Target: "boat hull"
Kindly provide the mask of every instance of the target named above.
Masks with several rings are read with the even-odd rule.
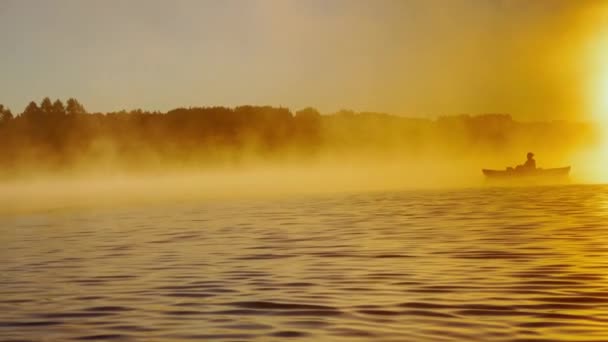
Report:
[[[519,181],[534,182],[536,181],[541,182],[562,181],[567,180],[570,172],[571,167],[564,167],[560,168],[545,169],[523,170],[518,170],[514,169],[500,170],[483,169],[482,171],[488,180],[497,181]]]

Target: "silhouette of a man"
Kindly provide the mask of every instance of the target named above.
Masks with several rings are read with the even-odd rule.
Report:
[[[526,170],[532,170],[536,169],[536,162],[534,158],[534,154],[532,152],[528,152],[530,153],[527,153],[527,159],[525,163],[523,164],[523,168]]]

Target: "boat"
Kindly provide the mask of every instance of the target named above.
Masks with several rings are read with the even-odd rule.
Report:
[[[539,168],[533,169],[523,169],[509,168],[502,170],[482,169],[483,174],[490,180],[522,180],[557,181],[567,179],[567,178],[572,167],[568,166],[567,167],[543,169]]]

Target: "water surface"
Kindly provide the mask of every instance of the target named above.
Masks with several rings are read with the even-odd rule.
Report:
[[[0,341],[182,341],[205,340],[236,341],[282,341],[289,340],[346,341],[608,341],[608,186],[564,186],[531,188],[493,188],[441,191],[414,191],[314,196],[287,200],[276,199],[186,203],[172,205],[91,210],[65,210],[0,218]]]

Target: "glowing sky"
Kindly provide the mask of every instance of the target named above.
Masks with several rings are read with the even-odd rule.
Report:
[[[602,1],[566,0],[299,0],[129,0],[38,0],[0,0],[0,101],[19,113],[31,99],[77,97],[92,111],[107,111],[139,107],[152,110],[165,110],[179,106],[260,104],[281,105],[296,109],[310,105],[326,112],[346,108],[416,115],[492,112],[509,112],[522,119],[566,118],[576,116],[584,101],[580,52],[584,36],[578,28],[582,13]]]

